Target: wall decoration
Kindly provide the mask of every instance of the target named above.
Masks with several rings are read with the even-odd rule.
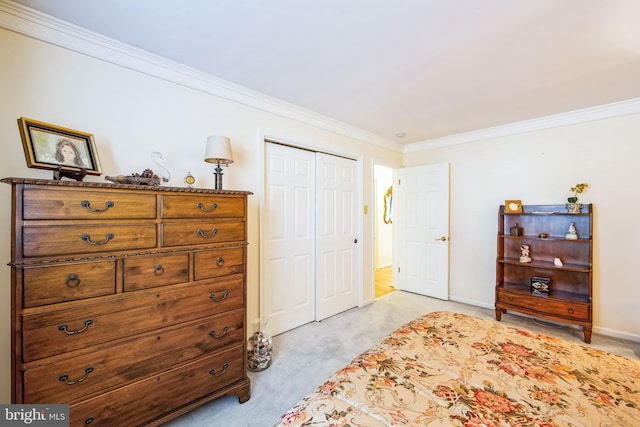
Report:
[[[385,193],[383,197],[384,207],[383,216],[383,220],[385,224],[392,224],[392,186],[390,186],[386,193]]]
[[[26,161],[29,168],[45,169],[54,171],[54,179],[59,179],[64,176],[80,180],[86,175],[102,175],[97,152],[92,134],[62,127],[22,117],[18,121],[19,128],[23,144]]]

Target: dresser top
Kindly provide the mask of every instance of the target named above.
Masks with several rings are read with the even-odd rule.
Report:
[[[8,177],[0,180],[7,184],[13,185],[17,184],[30,185],[36,185],[64,187],[89,188],[105,188],[123,190],[138,190],[176,192],[189,193],[222,194],[229,194],[250,195],[254,193],[248,191],[230,190],[219,190],[203,188],[176,187],[168,186],[160,186],[129,184],[118,184],[107,182],[88,182],[55,180],[28,178],[22,178]]]

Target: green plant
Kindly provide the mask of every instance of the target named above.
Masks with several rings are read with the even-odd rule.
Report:
[[[578,194],[580,194],[590,185],[587,183],[579,183],[569,189],[571,190],[569,191],[573,192],[573,196],[568,198],[567,201],[570,203],[576,203],[578,200]]]

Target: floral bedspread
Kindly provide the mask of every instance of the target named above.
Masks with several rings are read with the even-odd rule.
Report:
[[[640,426],[640,361],[615,355],[578,344],[506,326],[497,322],[449,312],[434,312],[421,317],[400,328],[337,372],[283,416],[277,426],[462,426],[466,427],[543,426]]]

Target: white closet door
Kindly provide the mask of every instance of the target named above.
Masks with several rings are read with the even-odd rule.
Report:
[[[271,143],[266,143],[266,159],[265,218],[263,266],[265,270],[263,277],[264,281],[264,289],[262,293],[264,299],[262,316],[270,319],[266,329],[270,334],[275,335],[313,321],[315,316],[315,153]]]
[[[317,152],[316,172],[317,176],[316,185],[317,214],[316,227],[317,248],[316,317],[318,321],[356,306],[358,301],[358,285],[357,262],[358,258],[357,241],[357,165],[356,161]]]

